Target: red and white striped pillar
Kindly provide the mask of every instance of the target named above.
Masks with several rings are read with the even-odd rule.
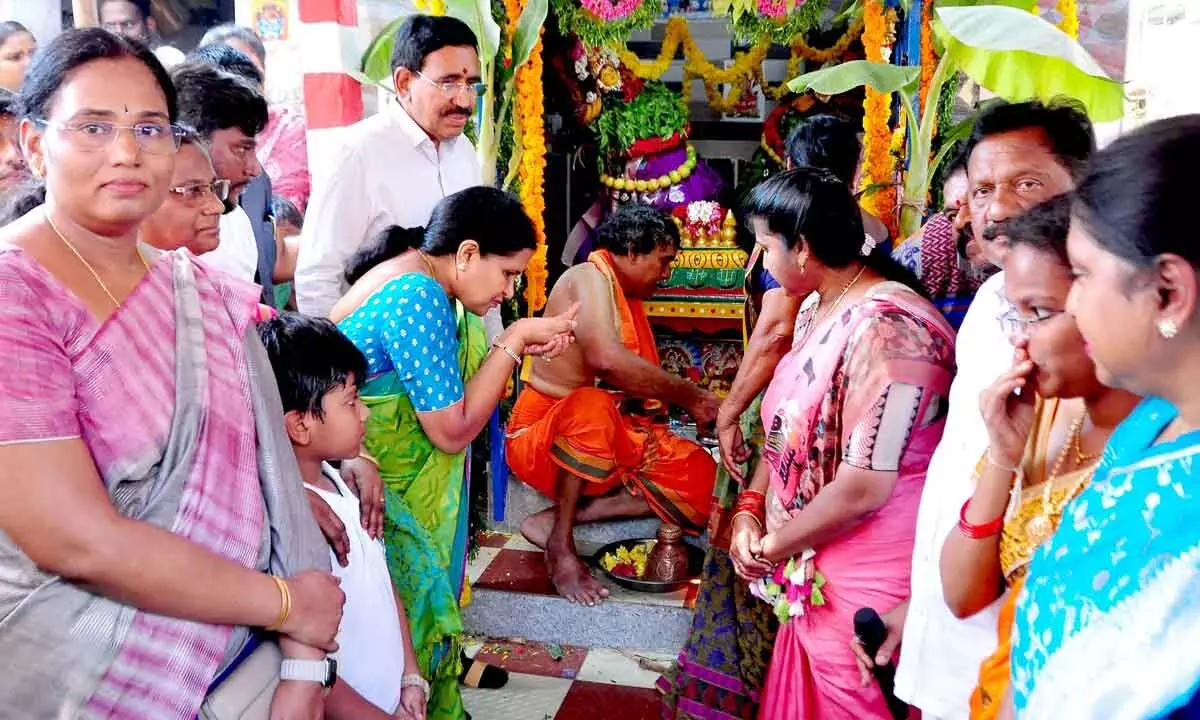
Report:
[[[361,55],[357,35],[358,14],[356,0],[297,0],[299,22],[296,35],[303,74],[303,96],[308,128],[308,151],[310,167],[319,167],[321,163],[333,161],[328,152],[333,131],[361,120],[364,114],[362,87],[345,69],[358,67]],[[313,173],[318,176],[326,173]]]

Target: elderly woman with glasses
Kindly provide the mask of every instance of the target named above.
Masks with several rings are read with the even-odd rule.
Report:
[[[980,612],[1009,591],[1000,615],[998,649],[982,663],[979,684],[971,700],[971,718],[997,718],[1009,686],[1010,637],[1017,597],[1033,553],[1054,534],[1066,505],[1088,485],[1109,435],[1139,401],[1133,394],[1103,385],[1073,317],[1064,311],[1073,280],[1067,254],[1067,238],[1071,220],[1070,199],[1062,194],[1031,208],[1006,226],[1010,248],[1006,263],[1005,292],[1013,307],[999,318],[1015,349],[1013,365],[981,395],[981,409],[990,437],[990,447],[976,468],[975,492],[962,509],[958,528],[944,543],[940,572],[947,606],[960,618]]]
[[[0,678],[0,718],[36,717],[195,718],[216,692],[243,708],[221,680],[229,676],[263,689],[278,681],[272,700],[273,717],[319,717],[334,665],[324,657],[334,649],[344,596],[329,571],[328,551],[305,500],[269,362],[253,325],[259,289],[204,267],[188,252],[150,249],[139,242],[140,229],[170,195],[186,200],[190,191],[175,192],[180,143],[175,89],[160,62],[144,47],[98,28],[66,31],[45,47],[31,67],[19,99],[21,148],[37,175],[45,179],[45,203],[0,230],[0,459],[0,654],[9,661]]]
[[[175,166],[165,202],[142,223],[142,241],[163,251],[184,248],[198,256],[213,250],[220,244],[219,221],[224,211],[229,189],[229,180],[217,179],[209,150],[195,132],[185,128],[180,132],[180,147],[176,155]]]

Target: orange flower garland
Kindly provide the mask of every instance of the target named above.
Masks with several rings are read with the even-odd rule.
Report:
[[[528,60],[517,69],[514,81],[515,103],[513,111],[515,124],[519,129],[520,156],[517,174],[518,196],[535,228],[537,248],[526,269],[526,284],[525,295],[530,314],[544,308],[546,300],[547,266],[547,249],[544,218],[545,207],[544,186],[546,146],[544,124],[544,98],[542,90],[543,58],[542,29]],[[523,0],[505,0],[510,43],[519,17],[524,6]]]
[[[938,60],[934,46],[933,29],[933,10],[934,0],[923,0],[920,36],[920,62],[921,72],[920,77],[919,96],[920,112],[925,112],[929,92]]]
[[[880,93],[867,86],[864,104],[864,147],[860,189],[875,185],[894,182],[894,163],[890,151],[892,137],[889,125],[891,113],[891,93]],[[863,14],[864,21],[863,44],[867,60],[878,63],[885,62],[882,51],[888,32],[888,20],[882,0],[865,0]],[[863,207],[886,224],[892,237],[896,238],[896,189],[893,185],[875,190],[861,200]]]

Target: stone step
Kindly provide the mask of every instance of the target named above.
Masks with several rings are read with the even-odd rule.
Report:
[[[609,598],[599,606],[589,607],[568,602],[555,593],[547,575],[541,551],[526,542],[519,536],[492,535],[471,564],[472,602],[464,611],[464,622],[468,633],[481,636],[561,643],[584,647],[629,648],[674,656],[682,649],[692,622],[692,612],[698,580],[674,593],[654,594],[631,591],[601,579],[611,592]],[[590,555],[600,546],[585,541],[578,543],[581,555]]]

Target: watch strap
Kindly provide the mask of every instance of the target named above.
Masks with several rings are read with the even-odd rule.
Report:
[[[331,687],[336,676],[336,664],[329,658],[321,660],[285,659],[281,662],[280,675],[280,680],[310,682],[317,683],[327,687]]]

